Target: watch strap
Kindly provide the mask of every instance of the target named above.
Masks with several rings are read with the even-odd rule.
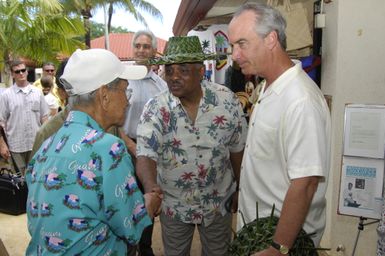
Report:
[[[289,254],[289,248],[285,246],[275,242],[276,241],[272,241],[271,246],[276,249],[282,254],[285,254],[283,255]]]

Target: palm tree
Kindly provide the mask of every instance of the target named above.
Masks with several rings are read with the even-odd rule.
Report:
[[[63,5],[64,11],[68,14],[73,14],[81,16],[83,19],[83,23],[85,34],[85,44],[89,49],[90,47],[91,35],[90,36],[91,27],[90,22],[90,18],[92,18],[92,9],[93,9],[100,4],[101,4],[105,1],[99,0],[59,0],[62,5]]]
[[[91,40],[102,36],[105,34],[105,25],[101,23],[98,23],[91,20]],[[116,27],[112,26],[111,29],[111,33],[126,33],[130,32],[128,29],[120,26]]]
[[[123,8],[126,10],[135,17],[135,19],[143,24],[147,27],[148,27],[146,20],[144,18],[139,10],[143,11],[158,19],[162,22],[163,18],[163,17],[160,11],[154,6],[150,3],[146,1],[140,0],[107,0],[108,6],[108,33],[112,32],[111,31],[111,25],[112,17],[114,10],[114,5],[119,8]]]
[[[83,48],[83,43],[76,38],[84,32],[80,19],[71,19],[62,15],[62,8],[58,0],[40,0],[30,1],[8,0],[1,0],[0,5],[0,68],[6,76],[5,80],[9,79],[9,74],[5,68],[5,64],[14,58],[23,57],[39,63],[47,59],[55,60],[59,54],[64,54],[69,55],[77,48]]]
[[[134,15],[135,19],[147,26],[146,22],[140,11],[143,11],[148,13],[156,18],[163,19],[161,12],[155,7],[151,4],[146,1],[142,0],[59,0],[63,5],[65,10],[69,13],[80,15],[83,19],[84,26],[85,32],[85,42],[86,46],[90,48],[91,35],[90,34],[91,29],[90,22],[90,18],[92,18],[92,12],[94,9],[108,5],[108,32],[112,31],[111,30],[111,22],[114,9],[114,6],[119,7],[125,8],[130,14]]]

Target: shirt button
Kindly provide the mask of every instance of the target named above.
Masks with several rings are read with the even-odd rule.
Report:
[[[199,141],[200,137],[199,136],[196,137]]]
[[[199,158],[202,158],[204,156],[200,155],[199,154]]]

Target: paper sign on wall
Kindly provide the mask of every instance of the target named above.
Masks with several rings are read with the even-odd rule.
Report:
[[[351,104],[346,106],[345,111],[344,145],[343,149],[340,191],[338,209],[338,214],[344,214],[353,216],[380,219],[381,215],[383,202],[384,170],[385,130],[385,105],[365,105]]]

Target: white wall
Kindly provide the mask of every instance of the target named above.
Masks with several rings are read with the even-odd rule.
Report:
[[[338,198],[340,179],[343,132],[344,111],[346,103],[385,104],[385,0],[333,0],[330,4],[325,4],[326,26],[323,30],[322,69],[322,91],[328,95],[332,95],[332,124],[333,128],[332,141],[332,165],[327,196],[328,200],[327,226],[321,246],[332,248],[330,255],[352,255],[353,248],[358,231],[359,218],[337,215]],[[364,227],[360,234],[355,255],[375,255],[377,236],[376,230],[377,224],[373,224]],[[336,247],[341,244],[347,249],[343,252],[336,252]]]

